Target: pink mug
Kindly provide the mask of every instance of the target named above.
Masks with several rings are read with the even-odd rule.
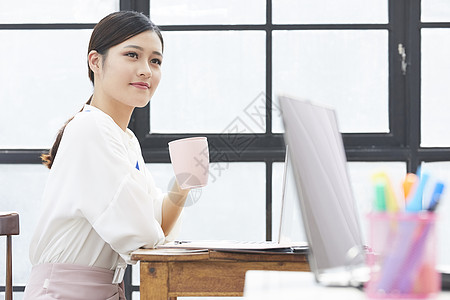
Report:
[[[177,181],[181,189],[199,188],[207,185],[209,173],[209,152],[207,138],[205,137],[194,137],[176,140],[175,140],[168,143],[169,147],[169,152],[171,161]]]

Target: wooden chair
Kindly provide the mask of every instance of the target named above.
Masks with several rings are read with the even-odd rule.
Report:
[[[11,235],[19,235],[19,216],[17,213],[13,212],[4,213],[0,212],[0,235],[6,235],[7,240],[6,247],[6,273],[5,296],[5,300],[12,300],[12,240]]]

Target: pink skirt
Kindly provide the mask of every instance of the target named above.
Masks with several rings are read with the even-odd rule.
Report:
[[[74,300],[78,299],[83,300],[89,299],[96,300],[126,300],[124,293],[123,284],[112,284],[114,271],[96,267],[89,267],[70,264],[42,264],[33,266],[29,281],[25,289],[24,300],[39,299],[59,299]]]

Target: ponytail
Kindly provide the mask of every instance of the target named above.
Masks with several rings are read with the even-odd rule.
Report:
[[[65,123],[59,131],[53,145],[49,151],[48,154],[42,154],[40,157],[42,161],[43,164],[50,169],[51,169],[61,141],[64,131],[67,125],[74,117],[74,116],[65,122]],[[86,101],[86,105],[91,103],[92,95],[87,102]],[[80,111],[80,112],[83,111],[84,106]]]

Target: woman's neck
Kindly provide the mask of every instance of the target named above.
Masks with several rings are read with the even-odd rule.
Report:
[[[120,128],[124,131],[127,129],[134,107],[129,106],[122,103],[114,99],[108,99],[103,95],[94,91],[90,105],[91,105],[101,110],[105,113],[109,115]]]

